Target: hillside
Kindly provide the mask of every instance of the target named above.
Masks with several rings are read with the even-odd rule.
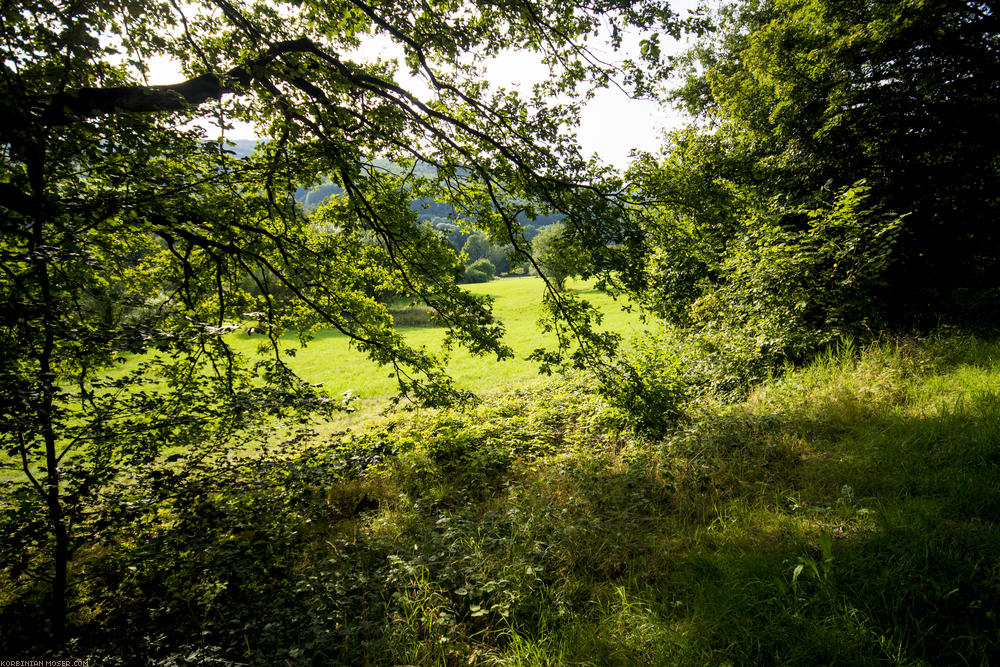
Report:
[[[411,205],[419,221],[429,224],[447,235],[456,249],[461,249],[464,240],[471,234],[471,230],[461,230],[454,224],[455,210],[449,205],[424,198],[415,198]],[[343,192],[343,188],[335,183],[327,180],[310,188],[299,188],[294,194],[295,200],[300,203],[306,212],[312,212],[328,199]],[[525,235],[530,240],[540,228],[558,222],[561,217],[556,215],[543,215],[531,220],[523,214],[519,214],[518,219],[525,229]],[[252,140],[231,140],[233,145],[227,148],[239,157],[249,156],[254,150],[257,142]],[[372,164],[389,172],[398,172],[401,168],[387,160],[375,160]],[[432,176],[435,170],[427,164],[418,164],[413,171],[419,176]]]

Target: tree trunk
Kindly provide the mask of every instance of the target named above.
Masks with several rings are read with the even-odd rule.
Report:
[[[43,252],[47,222],[43,206],[36,205],[31,241],[39,290],[39,304],[42,310],[43,331],[41,345],[37,355],[40,399],[37,415],[39,428],[45,448],[46,470],[44,497],[48,510],[48,517],[54,540],[54,575],[50,606],[50,620],[53,637],[58,646],[65,641],[66,602],[68,579],[69,537],[63,509],[57,440],[53,410],[56,387],[56,374],[52,364],[55,347],[55,300],[51,286],[49,253]],[[44,175],[45,155],[45,140],[38,141],[37,152],[28,165],[33,197],[37,205],[44,201],[45,179]]]

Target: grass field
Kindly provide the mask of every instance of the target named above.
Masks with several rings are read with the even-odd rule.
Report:
[[[81,616],[80,633],[95,657],[132,651],[154,664],[201,663],[375,665],[988,665],[1000,661],[1000,396],[1000,344],[968,338],[891,342],[858,349],[845,344],[806,367],[766,382],[738,405],[701,401],[668,433],[654,440],[632,436],[602,418],[602,403],[580,378],[541,380],[499,390],[471,409],[431,410],[400,416],[280,462],[253,463],[222,478],[215,471],[189,512],[151,518],[99,568],[81,596],[98,613]]]
[[[499,362],[494,358],[473,356],[462,348],[454,351],[448,367],[458,386],[477,393],[487,390],[529,381],[538,376],[538,365],[525,359],[537,347],[554,346],[554,337],[544,335],[537,325],[544,286],[538,277],[519,277],[494,280],[488,283],[465,286],[470,291],[495,297],[494,312],[506,327],[506,343],[514,350],[515,358]],[[348,390],[358,397],[352,404],[355,411],[339,413],[318,428],[322,434],[359,426],[383,412],[398,389],[390,368],[380,367],[350,345],[347,338],[337,331],[323,330],[305,347],[287,360],[294,370],[310,383],[320,383],[335,397]],[[640,328],[639,315],[625,311],[609,296],[590,287],[587,283],[569,280],[567,287],[600,308],[605,316],[603,327],[623,334],[626,338]],[[446,329],[430,326],[409,326],[398,329],[410,344],[439,351]],[[241,332],[229,335],[237,352],[253,357],[262,338]],[[0,481],[19,480],[23,474],[17,466],[3,465],[0,469]],[[107,371],[109,377],[119,377],[135,368],[135,359]],[[289,347],[298,347],[297,335],[291,333],[285,336]],[[14,460],[0,452],[0,462],[8,463]]]
[[[505,342],[514,350],[515,358],[499,362],[494,358],[473,356],[462,348],[454,352],[448,367],[458,386],[475,392],[529,380],[538,374],[538,365],[525,359],[535,348],[554,345],[554,337],[543,334],[537,325],[544,286],[538,277],[521,277],[495,280],[488,283],[467,285],[468,291],[495,296],[494,312],[506,328]],[[388,368],[380,368],[360,352],[350,346],[346,337],[336,331],[324,330],[305,348],[298,351],[290,364],[303,378],[312,383],[321,383],[333,396],[349,390],[361,398],[353,404],[357,413],[337,422],[347,424],[356,423],[383,409],[398,387]],[[626,339],[641,327],[638,314],[624,311],[612,298],[582,282],[569,281],[568,287],[601,309],[605,315],[604,328],[624,334]],[[413,326],[398,328],[410,344],[438,351],[444,336],[444,328],[426,326]],[[233,337],[237,348],[245,354],[253,354],[260,339],[242,333]],[[294,334],[287,336],[290,346],[297,343]]]

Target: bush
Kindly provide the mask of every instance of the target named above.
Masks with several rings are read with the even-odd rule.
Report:
[[[394,327],[433,326],[441,326],[441,323],[433,318],[434,312],[430,307],[424,306],[411,306],[411,307],[400,309],[390,309],[389,312],[392,317]]]
[[[479,283],[488,282],[493,279],[496,272],[493,264],[487,259],[483,258],[478,260],[466,267],[464,278],[464,283]]]
[[[602,377],[599,386],[602,395],[612,407],[612,416],[639,433],[661,434],[675,423],[691,393],[678,345],[663,331],[657,333],[647,332],[634,342],[632,351],[611,368],[611,372]]]
[[[89,575],[74,589],[71,655],[102,664],[389,664],[429,662],[403,653],[422,643],[435,646],[449,619],[461,621],[461,632],[477,633],[488,628],[498,637],[507,617],[528,618],[538,606],[536,572],[552,566],[533,542],[510,540],[511,519],[501,508],[491,519],[480,511],[537,460],[559,452],[567,453],[604,438],[617,442],[620,434],[601,428],[600,402],[583,378],[575,380],[541,380],[508,389],[465,407],[399,415],[370,429],[319,441],[303,440],[264,453],[220,455],[196,469],[178,469],[175,463],[151,464],[111,488],[90,517],[95,537],[74,562]],[[7,596],[0,608],[0,652],[6,655],[41,654],[51,646],[44,630],[44,580],[32,588],[12,585],[10,570],[0,569],[0,585]],[[402,621],[425,592],[433,598],[434,633]],[[0,556],[12,556],[24,544],[0,545]],[[472,546],[478,544],[497,556],[483,560]]]
[[[735,398],[785,364],[804,362],[819,350],[843,338],[863,335],[884,320],[877,295],[884,286],[884,275],[893,260],[896,241],[904,219],[873,207],[866,184],[862,181],[823,196],[826,201],[813,207],[789,206],[760,197],[752,191],[744,192],[732,220],[713,229],[680,214],[666,212],[649,224],[651,251],[647,259],[645,280],[636,297],[681,330],[677,337],[687,365],[684,373],[694,392],[713,392]]]
[[[588,270],[587,259],[584,253],[567,232],[565,225],[559,223],[544,227],[532,241],[533,255],[544,277],[553,282],[560,290],[564,289],[565,282],[568,278],[579,275],[586,277]]]

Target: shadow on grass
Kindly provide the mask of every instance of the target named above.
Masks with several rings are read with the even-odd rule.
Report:
[[[533,533],[555,556],[549,593],[566,611],[559,617],[550,609],[534,614],[546,622],[517,628],[525,635],[505,650],[515,652],[512,662],[578,664],[992,664],[1000,652],[1000,531],[995,524],[1000,506],[1000,412],[996,395],[981,392],[932,414],[910,414],[874,403],[845,406],[842,397],[775,414],[731,410],[669,440],[659,452],[637,451],[616,460],[571,457],[551,466],[519,492],[518,505]]]
[[[476,447],[492,453],[508,451],[501,431],[462,443],[462,456],[497,464],[469,471],[447,459],[400,457],[392,470],[344,482],[322,459],[252,467],[178,501],[169,514],[145,518],[89,571],[75,619],[80,654],[154,663],[227,661],[255,664],[872,664],[989,664],[1000,659],[1000,467],[1000,401],[984,376],[967,376],[962,393],[937,395],[890,367],[858,364],[781,379],[743,405],[706,411],[661,442],[620,441],[604,448],[565,435],[567,424],[559,422],[560,441],[579,444],[536,456],[472,456]],[[961,373],[965,367],[996,372],[991,351],[985,350],[926,363],[924,377]],[[524,438],[543,427],[522,419]],[[5,630],[17,627],[7,608],[2,614]],[[427,446],[412,433],[411,447]]]
[[[995,613],[1000,601],[1000,468],[1000,402],[992,392],[979,392],[924,412],[862,401],[854,394],[835,395],[778,413],[734,412],[700,423],[697,431],[678,438],[671,447],[714,467],[716,518],[696,528],[694,546],[673,565],[681,574],[650,585],[649,590],[682,590],[676,598],[695,605],[685,613],[668,615],[702,646],[702,656],[748,664],[988,664],[1000,656],[1000,628]],[[745,486],[756,478],[756,488]]]

